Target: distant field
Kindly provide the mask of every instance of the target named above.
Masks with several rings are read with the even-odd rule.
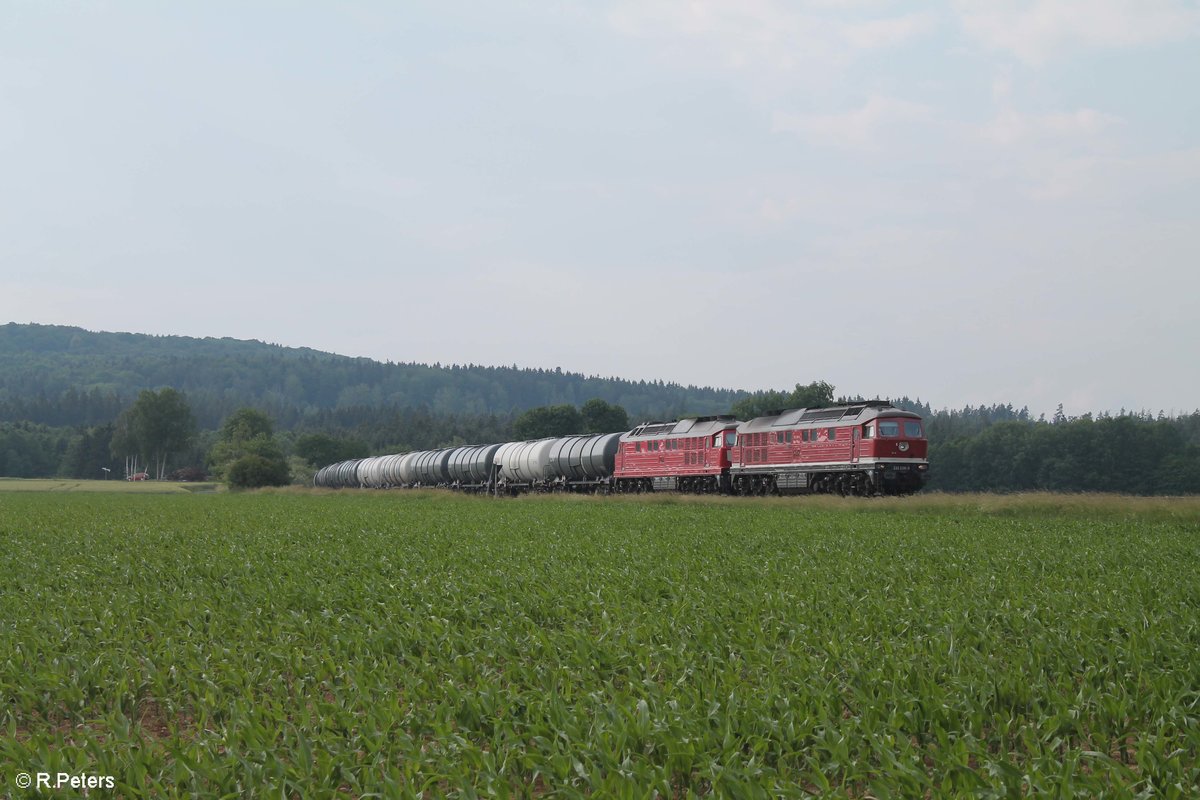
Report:
[[[11,789],[16,771],[112,775],[120,797],[598,796],[661,797],[1189,797],[1200,789],[1200,501],[1058,496],[928,496],[896,501],[579,498],[480,499],[429,492],[285,492],[142,496],[94,492],[11,492],[0,499],[0,796]]]
[[[145,494],[213,492],[218,490],[219,485],[214,483],[191,483],[159,481],[91,480],[0,478],[0,492],[105,492]]]

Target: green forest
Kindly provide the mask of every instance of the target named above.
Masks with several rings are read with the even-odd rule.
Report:
[[[74,327],[8,324],[0,327],[0,476],[86,478],[124,475],[131,465],[118,454],[130,450],[139,406],[154,400],[184,403],[188,415],[174,453],[143,454],[159,476],[225,475],[234,462],[258,459],[290,466],[285,478],[302,483],[315,467],[343,458],[469,443],[529,438],[553,424],[588,428],[697,414],[732,413],[743,419],[769,409],[840,401],[831,385],[818,380],[787,391],[749,393],[713,388],[589,376],[557,370],[385,363],[251,341],[90,332]],[[925,416],[930,443],[931,489],[950,491],[1093,491],[1157,494],[1200,494],[1200,411],[1170,417],[1145,411],[1068,417],[1060,411],[1048,419],[1007,404],[935,410],[925,401],[901,397],[891,402]]]
[[[119,333],[97,333],[71,327],[9,323],[0,327],[0,420],[21,420],[53,426],[96,425],[111,421],[142,389],[169,386],[186,394],[200,427],[212,429],[237,408],[252,407],[265,411],[285,429],[303,426],[327,413],[366,408],[430,408],[442,414],[482,416],[511,414],[541,405],[581,404],[595,397],[624,407],[631,416],[721,413],[748,394],[731,390],[594,376],[549,369],[381,362],[253,341]]]

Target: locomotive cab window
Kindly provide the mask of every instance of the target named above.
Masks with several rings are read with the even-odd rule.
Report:
[[[900,436],[900,426],[898,422],[894,421],[881,421],[879,424],[879,435],[882,437],[894,438]]]
[[[726,441],[726,445],[731,447],[734,445],[736,438],[736,434],[732,431],[728,431],[725,436]],[[719,447],[720,439],[720,434],[716,435],[715,440]]]
[[[874,438],[874,424],[866,424],[864,428],[863,438],[868,439]]]
[[[910,438],[922,438],[922,427],[920,422],[916,421],[906,421],[904,424],[905,437]]]

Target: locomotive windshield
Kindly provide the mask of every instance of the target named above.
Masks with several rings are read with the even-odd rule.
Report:
[[[898,420],[887,420],[878,422],[879,436],[884,437],[893,438],[901,436],[901,425],[903,425],[903,436],[906,438],[921,438],[923,435],[921,422],[916,420],[905,420],[902,422]]]
[[[736,444],[736,433],[733,431],[727,431],[725,434],[725,445],[730,448]]]

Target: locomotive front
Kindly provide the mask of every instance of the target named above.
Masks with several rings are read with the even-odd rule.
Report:
[[[908,494],[919,490],[929,477],[928,444],[922,418],[917,414],[894,408],[879,409],[876,418],[863,422],[858,463],[873,463],[875,482],[888,494]]]

